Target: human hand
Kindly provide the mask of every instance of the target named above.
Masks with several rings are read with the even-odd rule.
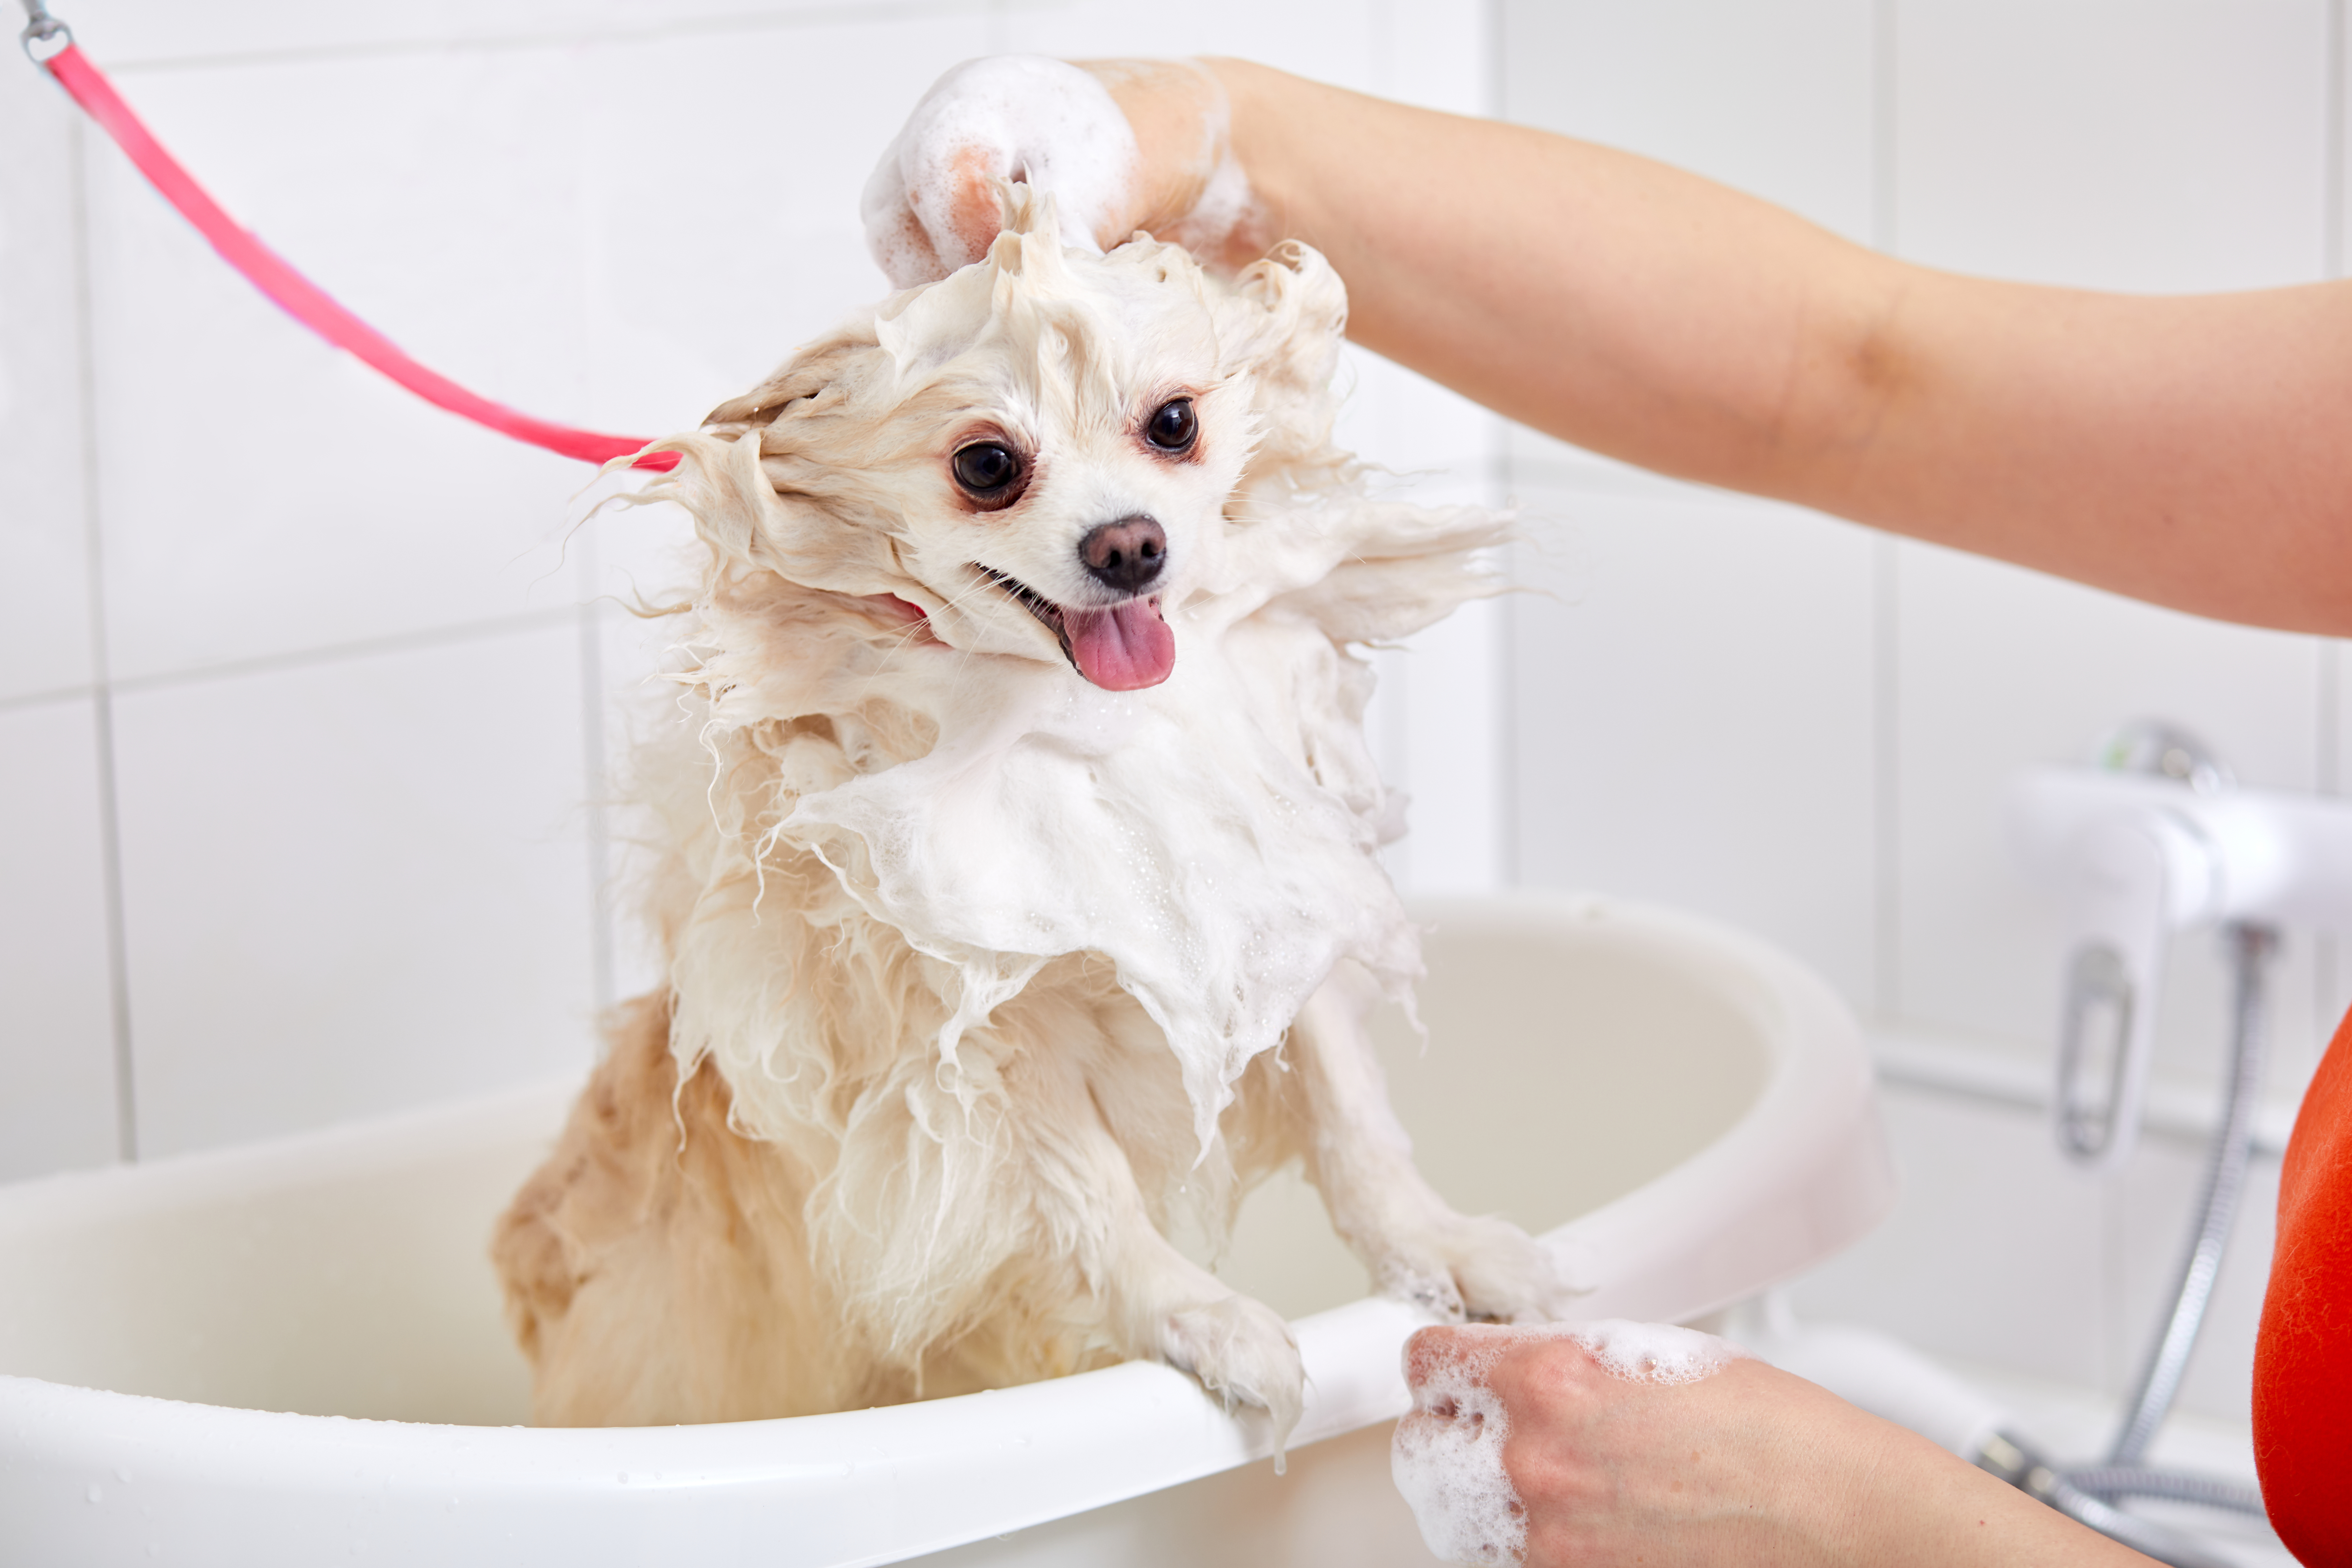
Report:
[[[1395,1440],[1399,1484],[1412,1497],[1433,1551],[1466,1563],[1763,1563],[1777,1560],[1775,1549],[1815,1524],[1786,1463],[1811,1388],[1710,1338],[1684,1331],[1622,1326],[1634,1333],[1662,1336],[1682,1364],[1660,1369],[1672,1382],[1637,1375],[1641,1363],[1604,1367],[1608,1340],[1580,1343],[1577,1329],[1526,1332],[1486,1327],[1423,1330],[1407,1343],[1406,1370],[1416,1408],[1400,1423]]]
[[[1233,269],[1254,258],[1267,242],[1245,176],[1231,151],[1226,91],[1211,68],[1192,60],[1110,60],[1072,64],[1041,57],[1003,56],[971,61],[948,72],[925,95],[878,163],[860,201],[869,247],[896,288],[934,280],[984,256],[999,230],[998,179],[1021,180],[1055,195],[1066,243],[1107,250],[1140,229],[1185,247],[1209,264]]]
[[[2080,1525],[1911,1433],[1864,1412],[1813,1384],[1758,1360],[1737,1359],[1687,1381],[1666,1383],[1612,1371],[1567,1328],[1533,1331],[1476,1326],[1423,1329],[1408,1342],[1404,1360],[1416,1406],[1398,1426],[1398,1481],[1407,1491],[1412,1456],[1441,1455],[1440,1467],[1460,1474],[1494,1463],[1492,1428],[1501,1426],[1499,1486],[1479,1530],[1458,1531],[1449,1546],[1458,1562],[1550,1565],[1793,1564],[2146,1564],[2149,1560]],[[1477,1518],[1457,1490],[1445,1500],[1459,1521]]]

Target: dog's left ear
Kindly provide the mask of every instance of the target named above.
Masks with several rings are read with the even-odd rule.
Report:
[[[1339,402],[1331,387],[1347,321],[1346,289],[1320,252],[1297,241],[1286,241],[1240,273],[1216,310],[1221,373],[1228,376],[1248,375],[1256,384],[1252,403],[1260,421],[1259,458],[1278,465],[1317,458],[1328,451]]]

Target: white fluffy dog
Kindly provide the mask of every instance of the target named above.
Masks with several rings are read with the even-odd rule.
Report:
[[[1173,1222],[1221,1236],[1252,1182],[1297,1157],[1379,1286],[1441,1314],[1521,1321],[1552,1314],[1562,1292],[1549,1255],[1513,1226],[1454,1213],[1414,1172],[1362,1026],[1375,1000],[1409,997],[1418,942],[1373,856],[1398,822],[1360,731],[1372,678],[1354,647],[1411,633],[1487,588],[1472,557],[1499,531],[1491,515],[1373,502],[1329,437],[1345,293],[1319,254],[1290,244],[1225,286],[1144,236],[1100,258],[1060,246],[1049,203],[1009,186],[1003,232],[984,261],[860,315],[667,447],[682,464],[646,495],[683,504],[707,549],[686,676],[700,731],[681,741],[657,803],[672,837],[650,902],[668,958],[668,988],[629,1006],[557,1150],[502,1218],[494,1248],[544,1424],[666,1424],[818,1413],[1031,1380],[1129,1357],[1163,1357],[1289,1430],[1303,1399],[1297,1346],[1274,1311],[1229,1289],[1165,1239]]]

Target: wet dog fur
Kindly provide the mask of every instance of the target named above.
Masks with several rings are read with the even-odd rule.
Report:
[[[1319,255],[1289,245],[1226,285],[1145,236],[1103,258],[1060,247],[1049,203],[1009,186],[1005,232],[982,263],[860,315],[679,438],[677,473],[635,498],[685,507],[704,549],[677,679],[689,718],[646,751],[642,784],[663,842],[646,906],[667,963],[667,984],[625,1007],[556,1148],[499,1220],[492,1249],[543,1425],[646,1425],[797,1415],[1001,1386],[1140,1356],[1165,1359],[1289,1430],[1303,1401],[1297,1349],[1280,1318],[1179,1252],[1171,1229],[1221,1236],[1254,1182],[1297,1159],[1379,1287],[1449,1318],[1541,1319],[1563,1300],[1550,1257],[1512,1226],[1453,1212],[1415,1173],[1365,1035],[1367,1011],[1410,990],[1418,947],[1373,855],[1402,816],[1363,744],[1367,644],[1408,634],[1490,587],[1475,564],[1499,521],[1378,501],[1329,436],[1345,293]],[[1129,550],[1105,572],[1099,545],[1111,523]]]

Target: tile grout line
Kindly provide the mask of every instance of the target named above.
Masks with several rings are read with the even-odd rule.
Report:
[[[1872,15],[1872,99],[1873,184],[1872,243],[1874,249],[1892,255],[1898,245],[1896,161],[1897,104],[1896,71],[1899,0],[1874,0]]]
[[[2347,196],[2352,196],[2347,190],[2347,0],[2328,0],[2326,14],[2326,86],[2324,115],[2322,266],[2324,277],[2334,279],[2344,277]]]
[[[2347,0],[2327,0],[2325,14],[2325,87],[2322,153],[2323,192],[2322,274],[2330,279],[2344,277],[2347,209]],[[2332,795],[2340,792],[2342,644],[2335,638],[2317,638],[2316,785],[2320,793]],[[2314,1016],[2321,1037],[2314,1041],[2313,1060],[2324,1047],[2337,997],[2338,969],[2345,949],[2344,938],[2335,932],[2319,932],[2313,937]]]
[[[114,1086],[117,1158],[127,1163],[139,1159],[137,1086],[130,999],[119,799],[105,587],[95,388],[94,317],[86,127],[77,117],[69,137],[68,174],[71,205],[76,349],[79,371],[78,384],[87,600],[90,628],[93,718]]]
[[[116,692],[142,692],[347,661],[394,653],[451,646],[570,624],[583,605],[572,605],[338,644],[331,644],[112,681]]]
[[[2315,639],[2316,683],[2316,763],[2315,782],[2318,794],[2333,796],[2340,792],[2340,722],[2341,644],[2334,638]],[[2309,1065],[2315,1066],[2318,1052],[2325,1048],[2337,996],[2337,970],[2344,944],[2338,932],[2321,931],[2311,936],[2313,957],[2314,1019],[2319,1037],[2312,1041]]]
[[[1898,541],[1883,533],[1873,539],[1871,557],[1872,710],[1872,825],[1874,927],[1873,1011],[1883,1019],[1901,1016],[1900,782],[1899,628],[1897,624],[1900,557]]]
[[[1497,728],[1494,762],[1497,773],[1494,794],[1499,816],[1496,837],[1500,886],[1510,889],[1523,885],[1519,719],[1519,682],[1517,679],[1517,593],[1499,595],[1495,636],[1497,647]],[[1506,120],[1506,0],[1484,0],[1485,26],[1481,90],[1482,113],[1494,120]],[[1511,504],[1513,473],[1507,422],[1500,415],[1490,415],[1485,459],[1486,503],[1498,510]],[[1515,586],[1518,576],[1516,546],[1507,542],[1500,552],[1505,574]]]
[[[1507,50],[1506,37],[1507,12],[1507,0],[1484,0],[1486,36],[1483,55],[1482,114],[1493,120],[1507,120],[1506,95]]]
[[[587,879],[592,1033],[595,1059],[603,1059],[606,1043],[604,1023],[617,1000],[615,900],[612,883],[614,816],[606,723],[607,701],[604,654],[604,616],[597,591],[604,582],[602,530],[594,526],[614,497],[600,497],[566,530],[566,545],[577,544],[578,558],[568,561],[575,605],[585,836],[583,870]],[[586,300],[597,294],[597,277],[608,269],[611,258],[588,213],[611,205],[595,160],[574,149],[574,176],[580,187],[573,216],[577,256],[576,279]],[[584,406],[591,399],[597,378],[588,363],[576,364],[576,390]],[[566,508],[575,510],[583,491]]]
[[[1899,604],[1900,544],[1892,535],[1874,533],[1871,555],[1872,723],[1873,983],[1872,1008],[1879,1016],[1892,1018],[1901,1015]],[[1873,246],[1891,255],[1896,247],[1896,57],[1897,0],[1874,0],[1872,15]]]
[[[1490,638],[1496,668],[1493,703],[1496,732],[1491,763],[1496,771],[1491,795],[1497,816],[1494,839],[1496,883],[1503,889],[1522,886],[1518,726],[1519,683],[1517,678],[1517,592],[1498,594]],[[1494,451],[1486,464],[1486,505],[1498,510],[1507,503],[1507,465],[1503,427],[1498,418],[1493,431]],[[1517,576],[1515,548],[1507,542],[1497,552],[1506,582],[1515,585]]]
[[[591,965],[594,1007],[600,1016],[615,1004],[614,902],[611,887],[607,767],[602,650],[603,620],[593,599],[583,602],[577,610],[581,684],[583,779],[587,795],[586,869],[590,879]]]
[[[35,690],[0,699],[0,715],[44,707],[95,699],[98,688],[89,682],[71,686]]]

